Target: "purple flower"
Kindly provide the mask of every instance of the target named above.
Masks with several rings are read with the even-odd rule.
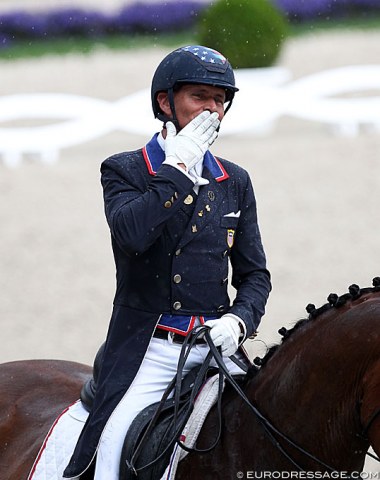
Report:
[[[9,48],[12,44],[12,40],[10,36],[2,32],[0,32],[0,51]]]
[[[178,30],[190,27],[196,21],[198,13],[207,6],[196,1],[181,1],[183,2],[161,3],[137,3],[124,7],[113,20],[113,27],[115,31],[124,32],[139,32],[146,33],[170,31]]]
[[[195,23],[198,13],[208,5],[195,0],[185,0],[180,2],[148,3],[136,3],[123,8],[117,14],[107,15],[98,11],[90,11],[78,8],[54,9],[45,13],[27,13],[23,11],[16,11],[6,14],[0,15],[0,28],[3,33],[16,39],[43,37],[54,38],[73,36],[91,37],[103,35],[107,33],[131,33],[140,32],[147,33],[171,31],[188,28]]]
[[[28,13],[20,10],[0,15],[0,27],[3,43],[9,45],[12,40],[40,38],[66,38],[72,36],[93,37],[116,33],[156,33],[169,32],[187,29],[196,23],[199,13],[209,4],[195,0],[183,0],[175,2],[147,3],[134,3],[123,8],[118,12],[110,15],[94,10],[88,10],[77,8],[57,9],[43,13]],[[365,13],[376,9],[380,12],[380,0],[269,0],[292,20],[304,20],[349,14],[353,12],[361,12]]]
[[[321,18],[331,16],[343,15],[359,9],[362,11],[366,9],[376,9],[380,10],[380,4],[379,0],[271,0],[274,4],[290,18],[299,20]]]
[[[0,28],[3,33],[16,38],[31,38],[38,37],[45,28],[44,17],[41,18],[37,15],[30,14],[22,11],[15,11],[0,16]]]
[[[46,16],[47,31],[49,36],[62,37],[75,35],[86,36],[96,36],[101,35],[105,32],[108,22],[108,17],[102,13],[94,11],[86,11],[82,9],[74,8],[70,9],[61,9],[49,12]]]

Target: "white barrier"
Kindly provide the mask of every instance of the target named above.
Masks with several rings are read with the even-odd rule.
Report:
[[[367,91],[380,90],[380,65],[362,65],[338,68],[311,75],[291,82],[288,70],[280,68],[245,70],[236,70],[236,82],[240,90],[234,101],[233,107],[224,120],[221,135],[243,132],[259,135],[271,132],[275,127],[275,122],[283,115],[324,123],[334,128],[337,133],[347,135],[357,135],[361,125],[369,126],[376,131],[380,131],[380,96],[363,96]],[[23,154],[37,154],[41,161],[51,163],[58,159],[61,149],[83,143],[116,130],[149,136],[160,128],[161,123],[154,119],[151,110],[149,89],[144,89],[114,102],[79,96],[64,94],[22,94],[0,97],[0,122],[43,120],[52,119],[45,125],[22,127],[0,127],[0,153],[6,165],[14,167],[21,163]],[[351,94],[362,94],[354,99]]]

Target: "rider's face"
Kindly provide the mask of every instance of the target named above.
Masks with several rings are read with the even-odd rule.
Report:
[[[220,122],[224,116],[224,107],[226,94],[223,88],[202,84],[184,84],[178,91],[174,92],[174,100],[175,110],[178,122],[181,129],[197,116],[204,111],[217,112]],[[157,97],[158,102],[162,111],[171,118],[172,115],[167,92],[160,92]]]

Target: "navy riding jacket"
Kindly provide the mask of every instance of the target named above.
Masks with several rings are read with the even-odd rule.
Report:
[[[271,286],[257,220],[255,196],[248,173],[240,167],[223,159],[217,159],[208,151],[205,156],[202,176],[209,180],[209,184],[200,187],[198,196],[193,191],[193,182],[176,168],[163,164],[165,156],[155,137],[143,149],[114,155],[101,165],[101,179],[104,191],[105,211],[111,234],[116,270],[117,286],[109,329],[93,407],[81,434],[70,462],[64,473],[65,478],[78,477],[94,459],[100,437],[109,417],[128,389],[139,369],[161,314],[210,316],[219,317],[230,311],[244,321],[248,337],[255,332],[263,314]],[[229,260],[232,268],[231,282],[237,292],[232,304],[228,294],[228,270]],[[193,207],[189,215],[189,194],[193,199]]]

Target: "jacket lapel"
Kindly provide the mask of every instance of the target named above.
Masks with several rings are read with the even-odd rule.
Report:
[[[200,187],[198,196],[190,193],[195,200],[195,206],[191,217],[176,248],[181,248],[195,238],[211,220],[216,214],[220,207],[226,199],[228,186],[228,181],[229,176],[220,161],[207,151],[204,158],[204,166],[202,176],[209,180],[209,184],[204,186]],[[143,155],[148,171],[150,175],[156,175],[165,157],[165,154],[157,142],[157,133],[146,146],[142,149]],[[168,231],[174,238],[178,236],[178,223],[171,224],[170,221],[167,226]],[[188,215],[188,210],[184,205],[182,215]]]
[[[178,247],[181,248],[188,243],[197,237],[204,228],[212,219],[216,214],[227,197],[227,182],[218,182],[210,172],[206,165],[203,170],[203,178],[209,179],[209,184],[201,187],[197,198],[192,216],[182,237],[179,242]]]

